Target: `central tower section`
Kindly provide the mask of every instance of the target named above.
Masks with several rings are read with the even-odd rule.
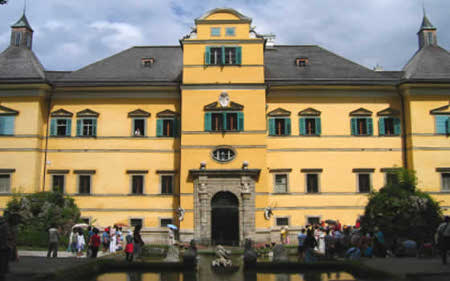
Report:
[[[266,177],[264,169],[266,162],[266,142],[264,60],[264,39],[251,29],[251,19],[232,9],[215,9],[195,20],[195,26],[190,34],[180,41],[183,51],[182,113],[180,202],[181,207],[187,210],[185,218],[180,225],[180,238],[184,240],[194,238],[206,244],[217,243],[217,237],[237,237],[239,244],[246,238],[254,238],[257,221],[256,202],[265,198],[256,199],[255,192],[266,192]],[[212,214],[214,205],[213,198],[218,198],[219,194],[232,194],[236,199],[236,206],[229,206],[237,211],[236,218],[236,226],[232,228],[239,233],[217,233],[223,229],[228,231],[227,227],[220,225],[220,220],[212,221],[216,215]]]

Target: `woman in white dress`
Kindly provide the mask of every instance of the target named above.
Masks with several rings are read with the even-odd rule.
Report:
[[[115,247],[117,247],[116,243],[117,244],[116,230],[115,225],[110,231],[110,253],[115,253],[117,248]]]
[[[77,256],[80,257],[82,256],[82,252],[84,248],[86,243],[84,238],[83,231],[80,229],[78,233],[77,240]]]
[[[322,230],[320,230],[318,242],[318,252],[322,254],[325,254],[326,249],[325,240],[325,236],[326,236],[324,231]]]

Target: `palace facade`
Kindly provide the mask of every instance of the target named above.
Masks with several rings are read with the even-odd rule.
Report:
[[[402,71],[377,71],[368,69],[315,45],[273,45],[272,37],[258,34],[251,26],[251,19],[232,9],[215,9],[196,19],[193,31],[182,39],[179,46],[136,46],[75,71],[50,71],[45,69],[32,50],[33,30],[24,14],[12,27],[10,46],[0,54],[0,208],[4,209],[13,194],[53,190],[59,190],[75,198],[84,219],[102,227],[118,223],[129,225],[142,224],[146,240],[154,242],[165,242],[168,223],[179,225],[181,241],[197,239],[203,243],[238,244],[248,237],[261,241],[278,240],[281,226],[298,229],[307,223],[330,219],[353,225],[364,210],[368,193],[396,180],[395,171],[404,166],[417,172],[418,186],[440,201],[445,213],[449,214],[450,200],[450,53],[437,44],[436,29],[425,16],[418,32],[419,48]]]

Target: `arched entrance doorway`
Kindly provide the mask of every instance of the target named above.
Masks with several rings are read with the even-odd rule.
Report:
[[[219,192],[214,195],[211,201],[211,239],[213,244],[230,245],[239,245],[239,201],[237,197],[230,192]]]

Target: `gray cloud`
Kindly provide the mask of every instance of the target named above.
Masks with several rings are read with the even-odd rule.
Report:
[[[51,0],[41,1],[33,0],[28,2],[27,17],[35,31],[34,42],[34,51],[48,70],[74,70],[135,45],[177,45],[179,39],[190,31],[190,27],[194,26],[194,19],[209,10],[218,7],[231,7],[252,18],[259,33],[276,33],[278,44],[319,45],[344,57],[371,68],[378,63],[388,70],[400,70],[417,49],[417,34],[422,18],[422,0],[416,0],[301,0],[228,0],[185,1],[167,0],[129,0],[125,1],[111,0],[89,0],[71,1]],[[428,17],[438,29],[438,43],[447,50],[450,43],[449,18],[450,0],[427,0],[426,4]],[[9,45],[10,26],[21,16],[23,1],[11,0],[8,5],[0,6],[0,51]]]

